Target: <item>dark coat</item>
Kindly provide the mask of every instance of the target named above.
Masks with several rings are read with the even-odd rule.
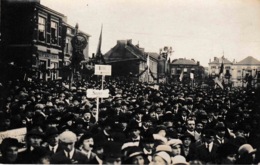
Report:
[[[58,152],[53,155],[52,154],[51,160],[51,164],[85,164],[87,163],[87,159],[86,155],[85,155],[80,151],[76,149],[75,150],[75,151],[72,157],[72,159],[67,158],[64,151],[63,150]]]
[[[214,143],[213,142],[213,146],[211,152],[207,151],[209,150],[207,149],[205,144],[203,144],[199,145],[197,149],[196,150],[195,158],[202,161],[202,162],[207,163],[217,163],[215,162],[217,158],[217,153],[218,145]]]

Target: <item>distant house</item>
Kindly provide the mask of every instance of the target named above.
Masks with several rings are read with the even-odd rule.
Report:
[[[169,64],[170,66],[170,74],[173,81],[179,81],[179,78],[182,72],[183,72],[183,79],[188,82],[189,80],[190,82],[190,73],[193,73],[194,75],[194,79],[198,80],[202,80],[202,79],[204,76],[204,69],[201,65],[200,67],[200,63],[195,61],[194,59],[188,60],[190,59],[180,58],[179,59],[175,59]]]
[[[231,75],[232,73],[232,80],[236,86],[244,86],[247,81],[249,76],[252,76],[252,82],[254,85],[257,81],[258,82],[260,83],[260,61],[251,56],[249,56],[244,59],[238,62],[233,64]]]
[[[214,59],[211,63],[211,59],[209,63],[208,74],[212,77],[214,77],[219,75],[220,69],[222,62],[223,62],[224,69],[223,72],[224,76],[228,78],[229,79],[231,75],[231,68],[233,64],[232,62],[227,59],[223,57],[223,58],[214,57]]]
[[[149,54],[150,61],[149,66],[150,64],[150,69],[155,75],[157,72],[156,56],[154,53],[146,53],[145,54],[144,49],[140,48],[132,43],[132,40],[118,40],[116,45],[106,53],[104,54],[104,58],[107,64],[110,64],[112,67],[112,76],[117,76],[134,77],[141,81],[150,81],[152,77],[148,77],[148,70],[146,70],[147,66],[147,60],[148,54]]]

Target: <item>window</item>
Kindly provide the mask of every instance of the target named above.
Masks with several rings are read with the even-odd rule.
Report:
[[[231,69],[231,67],[230,66],[226,66],[225,69]]]
[[[216,69],[216,66],[211,66],[211,69]]]
[[[67,28],[67,34],[72,34],[72,32],[70,28]]]
[[[65,49],[65,53],[69,53],[69,44],[70,40],[68,39],[66,39]]]
[[[39,17],[38,20],[38,40],[43,41],[45,41],[45,29],[46,25],[45,27],[46,21],[46,19],[42,17]]]
[[[53,22],[52,20],[51,25],[51,43],[56,44],[57,44],[58,38],[58,26],[57,22]]]

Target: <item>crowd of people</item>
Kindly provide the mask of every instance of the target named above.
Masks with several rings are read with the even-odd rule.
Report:
[[[159,84],[159,89],[154,88],[154,85],[112,78],[104,82],[104,88],[110,91],[109,97],[100,99],[99,109],[97,111],[97,98],[87,98],[86,89],[101,89],[101,82],[95,80],[79,81],[71,85],[56,81],[9,81],[1,84],[0,132],[3,132],[19,128],[26,128],[26,133],[22,141],[12,137],[3,138],[0,146],[1,152],[0,163],[7,164],[133,164],[143,165],[147,164],[170,165],[215,164],[258,164],[260,160],[260,105],[259,88],[248,88],[234,87],[222,90],[221,88],[192,86],[175,83]]]

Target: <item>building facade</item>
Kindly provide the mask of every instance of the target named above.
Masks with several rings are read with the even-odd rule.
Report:
[[[251,56],[249,56],[244,59],[238,62],[233,64],[231,73],[232,75],[232,81],[234,86],[240,86],[244,87],[248,84],[246,83],[251,83],[252,86],[256,86],[258,82],[259,84],[260,82],[260,61]]]
[[[2,7],[3,11],[2,14],[3,22],[1,26],[3,36],[3,40],[2,44],[4,52],[1,58],[7,63],[13,63],[16,68],[19,68],[20,72],[17,76],[22,75],[22,77],[30,77],[45,80],[55,80],[61,78],[61,69],[68,61],[69,56],[71,56],[71,49],[69,39],[74,33],[68,34],[69,28],[73,33],[73,28],[67,24],[67,17],[61,13],[60,13],[40,4],[39,0],[22,1],[2,0]],[[85,56],[88,56],[88,46],[85,52]]]
[[[145,52],[144,49],[132,44],[132,40],[118,40],[116,45],[106,53],[104,54],[104,58],[106,62],[106,64],[108,64],[112,66],[112,76],[127,77],[128,77],[134,80],[145,82],[150,81],[148,82],[155,81],[156,81],[157,75],[156,76],[157,70],[157,59],[156,61],[155,53],[150,53],[149,60],[150,69],[153,75],[153,77],[148,71],[147,66],[147,61],[148,53]]]
[[[191,60],[183,58],[178,58],[180,59],[174,59],[169,65],[170,73],[170,77],[171,81],[175,81],[173,82],[179,81],[180,75],[183,74],[183,76],[182,81],[185,83],[190,83],[193,78],[197,83],[201,83],[205,75],[204,74],[204,69],[201,65],[200,67],[200,63],[195,61],[194,59]],[[191,72],[194,75],[192,76],[191,77]]]

